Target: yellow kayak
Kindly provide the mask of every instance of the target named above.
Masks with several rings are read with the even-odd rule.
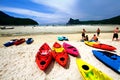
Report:
[[[94,44],[99,44],[96,42],[84,41],[85,44],[92,47]]]
[[[63,45],[62,47],[59,43],[55,42],[52,48],[52,50],[58,53],[61,52],[65,51],[64,50]]]
[[[84,80],[114,80],[112,78],[107,75],[96,68],[82,60],[83,59],[77,58],[76,57],[76,62],[79,70],[82,75],[83,79]]]
[[[57,52],[63,52],[64,48],[62,47],[58,48],[54,48],[53,46],[52,50],[55,50]]]

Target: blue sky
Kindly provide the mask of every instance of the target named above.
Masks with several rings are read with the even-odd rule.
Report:
[[[30,18],[35,20],[40,24],[58,23],[65,23],[70,19],[68,18],[78,19],[82,21],[89,20],[98,20],[105,19],[120,15],[120,0],[0,0],[0,10],[12,16],[17,17],[26,18]]]

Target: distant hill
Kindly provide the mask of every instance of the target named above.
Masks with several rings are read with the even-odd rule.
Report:
[[[31,19],[27,18],[18,18],[10,16],[1,11],[0,12],[0,25],[37,25],[39,24],[35,21]]]
[[[85,21],[81,21],[78,19],[73,19],[71,17],[67,23],[67,25],[71,25],[84,24],[116,24],[120,25],[120,16],[117,16],[109,19],[99,20],[95,20]]]

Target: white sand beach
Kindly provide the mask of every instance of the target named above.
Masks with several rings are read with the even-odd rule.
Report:
[[[81,58],[90,64],[94,66],[100,70],[113,78],[113,80],[120,80],[120,74],[117,73],[105,65],[93,56],[92,50],[97,50],[94,48],[90,47],[86,45],[82,42],[80,42],[81,36],[81,32],[83,28],[86,29],[87,33],[85,34],[89,35],[89,39],[90,38],[95,34],[98,27],[102,30],[101,31],[99,38],[100,43],[103,43],[111,45],[117,48],[116,52],[113,52],[120,56],[120,41],[112,41],[113,31],[115,27],[119,27],[120,30],[120,25],[107,25],[103,26],[99,25],[98,26],[90,25],[89,26],[81,25],[82,26],[76,25],[78,26],[73,26],[57,27],[53,26],[39,27],[23,27],[25,26],[14,27],[14,29],[10,29],[2,30],[0,28],[0,80],[82,80],[82,76],[81,75],[76,64],[76,57],[69,55],[69,60],[68,64],[65,69],[57,63],[57,62],[53,60],[52,62],[46,70],[47,71],[41,71],[38,67],[35,62],[35,57],[37,52],[40,47],[44,42],[48,43],[51,48],[52,48],[52,46],[56,41],[62,44],[64,42],[62,41],[58,41],[57,38],[59,36],[65,36],[70,40],[66,42],[76,47],[79,51]],[[34,41],[32,44],[28,45],[25,43],[22,44],[17,46],[14,45],[9,47],[4,47],[3,44],[8,41],[12,39],[17,39],[24,38],[26,39],[30,37],[34,39]],[[119,39],[120,37],[120,32],[119,34]]]

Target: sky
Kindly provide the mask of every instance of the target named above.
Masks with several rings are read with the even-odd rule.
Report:
[[[0,0],[0,11],[2,11],[11,16],[15,17],[26,18],[30,18],[36,21],[40,24],[54,24],[67,23],[70,18],[77,19],[81,20],[79,21],[97,20],[107,19],[110,18],[120,15],[120,0]]]

